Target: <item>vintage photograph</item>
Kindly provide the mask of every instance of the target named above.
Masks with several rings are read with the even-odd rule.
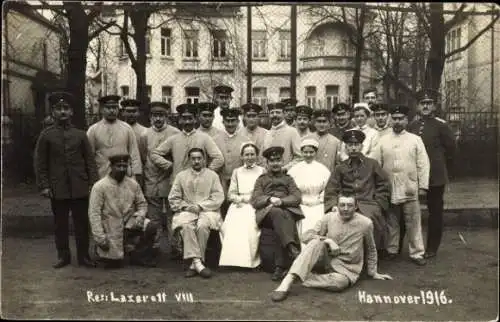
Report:
[[[497,321],[499,304],[498,149],[500,102],[500,6],[493,3],[321,2],[147,2],[89,1],[4,1],[2,5],[1,216],[1,318],[12,320],[125,320],[414,321]]]

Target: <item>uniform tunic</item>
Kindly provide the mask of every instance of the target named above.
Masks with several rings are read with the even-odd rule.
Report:
[[[337,205],[337,201],[338,195],[342,192],[349,192],[354,193],[358,202],[359,211],[373,221],[375,242],[379,249],[385,249],[384,245],[386,233],[386,222],[384,214],[389,209],[390,195],[390,188],[387,175],[376,161],[361,155],[360,160],[360,164],[356,164],[353,159],[349,159],[339,164],[331,176],[325,190],[325,212],[330,210]]]
[[[326,166],[330,172],[333,172],[339,160],[339,153],[342,142],[334,136],[328,133],[321,135],[317,133],[312,133],[309,137],[313,138],[319,142],[319,144],[316,156],[316,160]]]
[[[224,165],[220,171],[220,175],[221,181],[225,194],[227,194],[227,192],[233,171],[239,167],[243,165],[241,158],[240,151],[243,144],[250,141],[250,139],[242,134],[240,131],[237,131],[231,135],[224,130],[213,139],[222,153],[224,158]]]
[[[124,229],[138,217],[145,218],[147,211],[147,203],[142,193],[141,187],[134,179],[127,177],[120,183],[108,175],[101,179],[93,186],[90,197],[89,210],[89,218],[93,237],[97,244],[101,244],[107,239],[109,243],[109,250],[105,251],[97,246],[97,252],[100,257],[110,259],[122,259],[124,256]]]
[[[65,127],[54,125],[42,131],[37,142],[34,155],[37,183],[40,190],[49,188],[54,199],[60,200],[65,199],[75,199],[88,197],[91,186],[98,180],[97,170],[94,157],[93,152],[85,132],[72,126]]]
[[[166,172],[155,165],[151,159],[150,153],[169,138],[181,132],[180,130],[175,127],[167,125],[164,128],[159,130],[153,127],[147,129],[141,139],[140,144],[143,156],[145,160],[144,169],[144,193],[146,197],[157,197],[168,198],[170,179],[170,173]]]
[[[281,173],[277,174],[269,173],[269,172],[260,176],[257,180],[252,194],[251,203],[256,210],[256,221],[259,225],[273,206],[269,202],[269,197],[274,197],[281,198],[283,203],[280,208],[286,209],[294,215],[295,220],[299,220],[305,218],[300,208],[301,198],[301,193],[294,180],[290,175]]]
[[[137,175],[142,175],[142,165],[136,137],[132,128],[125,122],[118,120],[112,123],[111,123],[103,119],[89,127],[87,134],[96,162],[98,169],[99,177],[102,178],[109,173],[109,157],[113,154],[129,154],[131,159],[132,174]]]
[[[311,132],[309,128],[305,128],[307,129],[303,132],[301,132],[296,126],[295,129],[296,127],[298,134],[299,132],[299,137],[302,139],[306,137],[311,135],[313,133],[315,132]]]
[[[139,144],[140,139],[146,130],[147,129],[148,129],[147,127],[143,126],[137,122],[134,124],[129,126],[133,127],[132,128],[135,134],[137,140],[138,146]]]
[[[331,128],[329,132],[339,140],[342,142],[342,137],[344,132],[352,127],[349,121],[346,125],[347,126],[342,127],[335,125],[332,127]]]
[[[448,183],[448,170],[451,166],[456,147],[454,135],[445,121],[439,118],[434,117],[429,119],[422,118],[419,120],[412,122],[409,126],[408,131],[418,135],[421,137],[430,160],[430,169],[429,186],[440,186]]]
[[[207,134],[211,137],[214,138],[223,131],[213,126],[212,126],[209,128],[208,129],[203,127],[204,126],[201,126],[197,129],[200,131]]]
[[[400,204],[407,201],[418,200],[418,189],[428,189],[429,179],[429,170],[430,166],[428,156],[426,152],[425,147],[420,137],[404,130],[397,135],[394,131],[381,139],[379,143],[375,158],[380,164],[383,170],[388,174],[391,187],[391,202],[394,204]]]
[[[280,146],[284,148],[283,160],[284,164],[284,168],[288,170],[295,164],[303,160],[302,159],[300,148],[301,139],[296,129],[290,126],[283,120],[280,124],[276,126],[272,126],[268,131],[265,136],[263,148],[260,154],[266,149],[272,146]]]
[[[173,181],[178,173],[183,170],[189,168],[189,159],[188,152],[190,149],[195,147],[202,148],[205,152],[210,162],[207,167],[217,172],[224,164],[224,157],[214,141],[210,136],[197,130],[193,130],[190,134],[183,131],[170,137],[151,152],[151,160],[153,163],[164,171],[168,170],[172,167],[171,183]],[[172,161],[168,160],[169,157]]]
[[[173,221],[173,231],[182,223],[175,219],[181,213],[188,213],[182,210],[183,206],[198,205],[202,208],[202,213],[205,212],[219,213],[220,207],[224,199],[224,196],[218,175],[213,171],[207,168],[202,169],[199,173],[190,168],[180,172],[174,180],[169,196],[169,201],[173,210],[176,214]],[[214,224],[214,229],[219,229],[223,219],[219,215]],[[198,216],[190,213],[193,218]]]
[[[358,280],[363,267],[365,251],[366,246],[367,264],[367,274],[373,277],[377,271],[377,254],[373,236],[373,225],[371,220],[356,212],[350,221],[343,221],[338,212],[330,212],[322,217],[313,229],[306,232],[304,241],[306,245],[290,268],[289,273],[296,274],[304,282],[303,285],[307,287],[314,287],[330,289],[335,291],[343,289],[353,284]],[[340,249],[340,255],[333,258],[331,257],[327,258],[328,274],[318,274],[310,273],[320,256],[325,243],[315,239],[315,236],[324,236],[333,240]]]

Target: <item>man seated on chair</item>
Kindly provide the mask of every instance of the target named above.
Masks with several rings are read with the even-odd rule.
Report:
[[[277,281],[282,279],[285,273],[287,265],[287,256],[292,260],[296,258],[300,252],[300,242],[298,234],[296,222],[304,218],[300,205],[302,197],[301,193],[292,177],[283,171],[283,158],[284,148],[280,146],[273,146],[263,151],[263,157],[268,160],[268,172],[261,175],[256,181],[250,202],[256,211],[256,221],[259,228],[265,228],[272,229],[278,238],[273,242],[274,254],[274,272],[272,276],[272,280]]]
[[[118,268],[122,266],[125,255],[129,256],[131,264],[151,267],[156,265],[156,258],[153,250],[153,246],[158,226],[146,218],[147,208],[147,202],[137,181],[127,176],[127,171],[131,157],[127,154],[113,154],[109,157],[111,172],[96,183],[91,190],[88,213],[93,237],[96,244],[98,260],[106,268]]]
[[[338,197],[338,208],[328,213],[316,224],[315,228],[305,232],[304,237],[305,246],[293,263],[290,269],[280,285],[271,295],[271,299],[276,302],[282,301],[287,298],[289,290],[295,279],[300,279],[305,287],[310,287],[326,289],[332,291],[341,291],[356,283],[362,270],[364,259],[364,249],[366,245],[368,275],[374,279],[385,280],[391,280],[391,276],[377,273],[377,255],[373,233],[373,224],[370,219],[356,212],[356,197],[342,192]]]
[[[184,277],[193,277],[198,274],[202,277],[207,278],[211,277],[212,273],[204,264],[207,245],[211,230],[220,230],[222,223],[222,218],[220,212],[220,208],[224,200],[224,195],[218,174],[212,170],[205,167],[206,156],[203,149],[194,147],[188,151],[188,155],[191,167],[178,173],[174,180],[168,199],[174,214],[172,221],[172,232],[179,230],[183,245],[183,259],[191,261]]]

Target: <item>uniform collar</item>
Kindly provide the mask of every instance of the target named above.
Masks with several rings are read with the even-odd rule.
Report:
[[[183,130],[181,131],[185,134],[183,135],[189,136],[193,135],[196,131],[196,129],[192,128],[194,129],[190,132],[189,133]]]
[[[363,165],[364,164],[365,156],[361,154],[358,158],[353,158],[349,157],[348,159],[348,163],[351,167],[352,166],[355,159],[359,160],[360,161],[360,165]]]
[[[284,127],[288,125],[284,119],[283,120],[283,121],[277,125],[276,126],[272,125],[271,128],[271,129],[276,130]]]

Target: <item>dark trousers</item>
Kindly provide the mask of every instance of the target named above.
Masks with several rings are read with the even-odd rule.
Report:
[[[261,222],[261,227],[264,228],[272,229],[278,238],[275,239],[274,246],[275,250],[274,257],[275,266],[285,268],[290,264],[288,260],[287,251],[287,247],[290,243],[294,243],[300,250],[300,242],[297,229],[296,222],[292,214],[288,211],[277,207],[273,207]]]
[[[429,214],[428,220],[427,239],[426,250],[429,252],[437,252],[441,242],[443,230],[443,221],[444,199],[443,199],[445,187],[444,184],[440,186],[433,186],[429,187],[427,194],[427,203]]]
[[[89,238],[89,225],[88,212],[89,198],[82,198],[78,199],[69,199],[59,200],[51,199],[51,205],[54,216],[55,230],[55,239],[56,247],[59,259],[71,260],[71,255],[69,245],[69,216],[70,210],[72,215],[77,251],[77,257],[79,261],[88,258]]]
[[[153,255],[152,251],[154,247],[156,241],[157,235],[157,231],[161,228],[161,224],[151,221],[146,227],[145,232],[141,229],[133,229],[135,230],[124,229],[124,244],[127,245],[129,244],[134,246],[130,252],[127,252],[127,254],[130,258],[131,262],[136,263],[141,263],[148,260],[153,259]]]

